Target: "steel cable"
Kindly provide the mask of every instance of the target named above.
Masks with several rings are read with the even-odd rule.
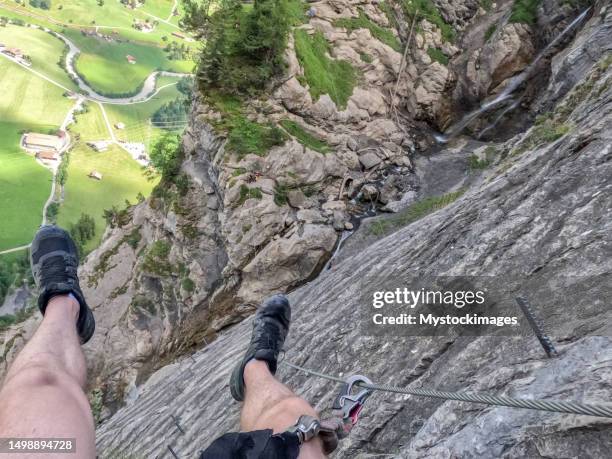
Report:
[[[601,403],[591,404],[553,400],[525,399],[466,392],[453,392],[425,389],[410,389],[378,384],[359,384],[359,387],[371,390],[426,397],[469,402],[500,406],[530,409],[544,411],[612,418],[612,404]],[[300,371],[335,382],[346,382],[341,378],[308,369],[282,360],[283,364]]]

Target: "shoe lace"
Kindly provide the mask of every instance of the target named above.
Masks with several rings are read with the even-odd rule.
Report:
[[[44,260],[40,268],[42,284],[45,285],[56,283],[62,283],[76,278],[77,272],[77,265],[76,260],[72,257],[58,255]]]

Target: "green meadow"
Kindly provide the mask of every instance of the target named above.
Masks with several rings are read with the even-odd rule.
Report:
[[[15,47],[20,49],[31,58],[32,65],[31,68],[42,73],[46,76],[69,89],[76,89],[76,86],[68,76],[64,70],[59,64],[64,48],[64,43],[59,39],[44,31],[27,27],[22,27],[8,24],[6,27],[0,27],[0,42],[8,47]]]
[[[3,220],[0,236],[0,251],[29,243],[32,237],[42,220],[42,209],[50,191],[52,174],[19,148],[19,143],[22,133],[30,130],[45,133],[56,131],[60,125],[72,102],[62,96],[63,91],[8,60],[2,59],[0,63],[0,79],[2,83],[3,93],[0,102],[0,202]]]
[[[158,136],[162,133],[161,129],[150,127],[148,121],[158,108],[168,102],[173,100],[180,94],[175,85],[172,85],[160,90],[152,99],[144,103],[125,105],[114,105],[106,104],[105,108],[110,121],[113,126],[119,122],[123,122],[126,127],[124,130],[115,130],[116,138],[119,140],[149,144]],[[158,86],[160,87],[169,83],[164,81],[158,81]]]
[[[174,61],[168,59],[165,52],[161,48],[129,42],[108,42],[94,37],[84,36],[81,32],[67,29],[63,33],[73,41],[82,50],[76,61],[76,68],[80,75],[98,92],[109,95],[115,94],[130,93],[136,92],[150,73],[156,70],[164,70],[187,73],[192,71],[193,63],[189,61]],[[126,58],[127,54],[136,58],[136,64],[130,64]]]
[[[103,217],[103,211],[112,207],[124,208],[126,199],[135,204],[139,192],[148,197],[157,180],[151,181],[147,179],[141,166],[132,159],[130,155],[119,147],[114,145],[104,152],[96,152],[81,142],[71,151],[68,172],[68,180],[65,187],[64,200],[60,208],[58,219],[58,224],[63,227],[68,228],[77,221],[82,213],[90,214],[95,220],[96,228],[95,237],[85,245],[85,251],[89,252],[99,244],[105,229],[106,223]],[[103,177],[100,181],[87,177],[94,170],[100,172]]]

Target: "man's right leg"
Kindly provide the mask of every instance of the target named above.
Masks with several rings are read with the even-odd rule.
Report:
[[[318,418],[316,411],[303,399],[297,396],[271,374],[266,361],[252,360],[244,367],[244,378],[246,389],[246,395],[241,415],[241,431],[249,431],[267,429],[272,429],[275,434],[283,432],[295,423],[300,416],[307,415]],[[322,446],[319,438],[316,437],[300,446],[299,459],[313,459],[324,458]]]
[[[241,417],[241,427],[242,431],[272,430],[274,434],[280,434],[293,426],[301,415],[308,415],[318,418],[317,412],[305,401],[293,394],[289,389],[274,378],[279,354],[282,348],[289,329],[291,318],[291,309],[287,298],[282,295],[275,295],[265,301],[255,315],[250,345],[241,361],[235,368],[230,381],[230,390],[235,400],[244,401]],[[299,459],[324,458],[323,449],[319,437],[302,444],[299,450]]]

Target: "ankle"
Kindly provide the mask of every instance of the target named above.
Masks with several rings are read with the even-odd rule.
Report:
[[[248,384],[249,380],[255,380],[260,379],[267,376],[272,376],[267,362],[263,360],[251,359],[244,367],[243,377],[246,384]]]
[[[54,295],[48,302],[45,311],[45,316],[62,314],[63,315],[67,313],[76,321],[79,315],[80,305],[77,299],[71,294]]]

